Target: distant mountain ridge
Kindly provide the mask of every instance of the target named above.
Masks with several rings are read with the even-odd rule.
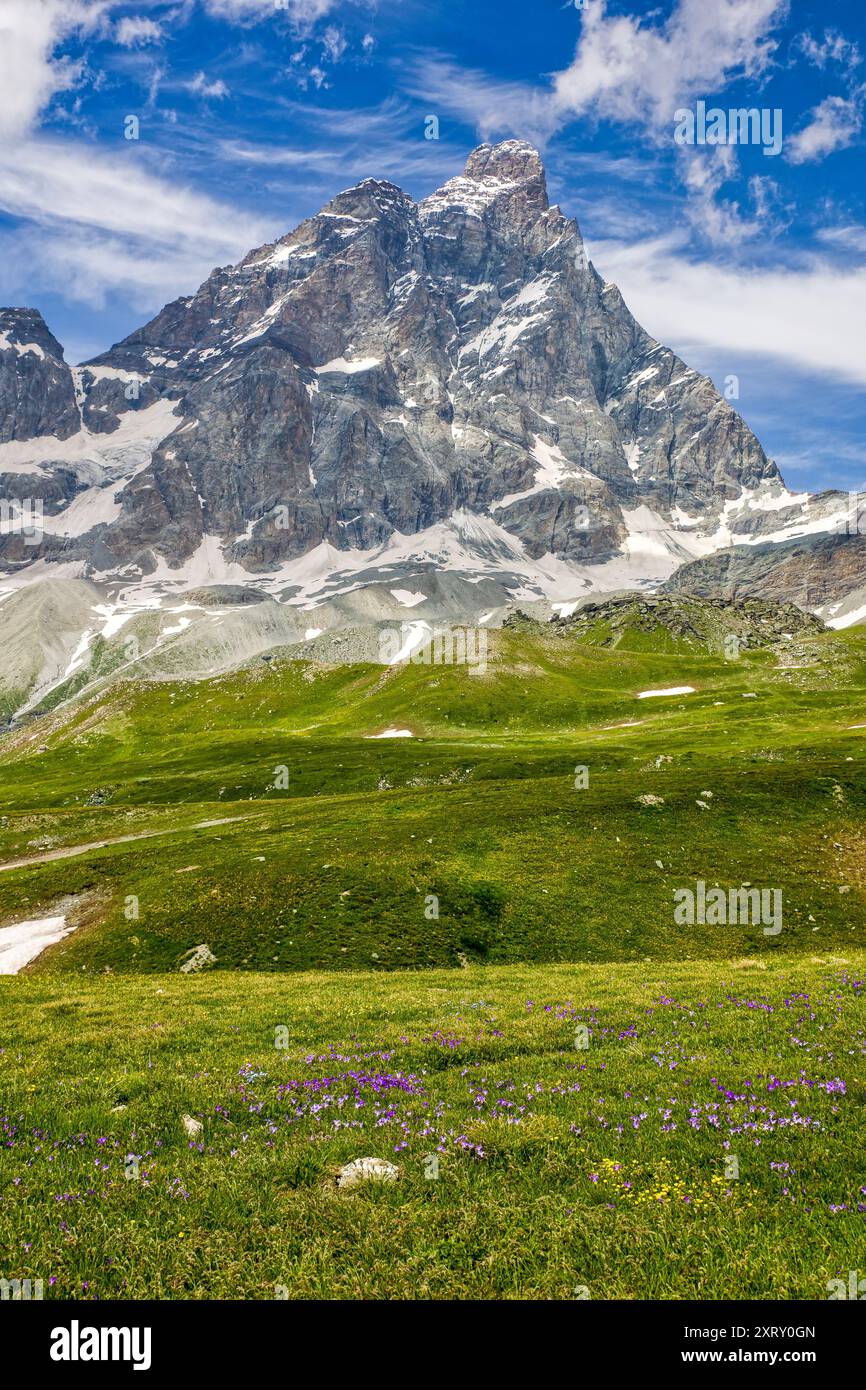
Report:
[[[468,617],[478,578],[495,579],[507,599],[568,601],[589,591],[659,586],[680,567],[736,545],[753,546],[839,531],[848,510],[845,494],[790,494],[754,434],[713,384],[648,335],[588,260],[578,225],[548,201],[544,167],[532,145],[512,140],[475,149],[463,172],[418,204],[392,183],[366,178],[278,241],[253,251],[237,265],[214,270],[195,294],[178,299],[108,352],[73,369],[35,309],[0,310],[0,496],[41,499],[45,517],[41,541],[14,531],[0,536],[0,588],[51,575],[86,579],[141,601],[207,584],[250,584],[283,601],[307,607],[364,584],[408,580],[445,569],[463,578]]]

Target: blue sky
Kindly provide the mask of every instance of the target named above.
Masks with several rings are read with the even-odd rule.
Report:
[[[794,488],[866,488],[866,129],[866,20],[862,0],[568,0],[137,0],[0,0],[0,303],[38,306],[74,362],[102,350],[180,294],[193,291],[210,270],[285,232],[340,190],[366,176],[388,177],[419,198],[460,170],[469,150],[481,141],[521,135],[543,148],[552,200],[578,219],[599,272],[617,282],[642,325],[723,386],[736,377],[738,406]],[[676,112],[701,102],[724,111],[745,106],[781,112],[782,148],[775,156],[752,144],[682,145],[675,140]],[[139,139],[124,139],[130,115],[139,121]],[[424,138],[431,115],[438,119],[438,140]]]

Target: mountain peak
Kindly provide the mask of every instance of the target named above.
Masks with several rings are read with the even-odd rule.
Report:
[[[545,170],[538,150],[528,142],[521,140],[508,140],[497,144],[483,143],[470,153],[462,174],[451,179],[421,203],[422,219],[441,216],[455,203],[478,213],[500,205],[504,219],[519,227],[548,209]]]
[[[486,143],[479,146],[469,155],[464,172],[464,177],[476,180],[494,178],[509,182],[529,182],[545,184],[545,170],[538,150],[527,141],[512,139],[494,145]]]
[[[72,375],[63,358],[63,348],[48,328],[41,313],[33,307],[0,307],[0,444],[51,435],[64,440],[79,430],[80,422]]]
[[[40,310],[30,307],[2,307],[0,311],[0,336],[4,341],[0,346],[7,347],[29,343],[34,343],[59,359],[63,359],[63,350],[60,344],[50,331]]]
[[[531,201],[548,207],[548,184],[545,177],[545,168],[537,149],[526,140],[503,140],[497,145],[479,145],[468,158],[462,176],[476,183],[518,183],[534,194]]]

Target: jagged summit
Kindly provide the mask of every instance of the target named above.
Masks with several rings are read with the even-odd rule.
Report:
[[[538,152],[529,142],[510,140],[496,145],[484,144],[472,151],[467,160],[463,173],[449,180],[420,204],[422,220],[428,223],[448,216],[449,208],[460,207],[480,217],[487,210],[495,215],[503,228],[517,232],[549,208],[544,167]]]
[[[445,571],[465,576],[468,588],[492,577],[505,595],[569,600],[590,590],[658,586],[680,565],[736,543],[751,544],[832,528],[843,505],[833,493],[817,499],[790,494],[753,433],[711,383],[647,334],[587,260],[577,223],[548,203],[542,157],[528,141],[479,145],[461,172],[418,205],[391,181],[366,177],[283,237],[212,273],[194,294],[178,299],[108,352],[71,371],[38,315],[0,333],[0,486],[5,496],[39,496],[47,519],[39,544],[0,535],[0,566],[17,573],[62,564],[83,577],[137,588],[249,583],[297,604],[376,581],[413,593],[400,575]]]
[[[511,139],[494,144],[484,143],[472,150],[468,156],[462,173],[449,180],[431,196],[435,198],[441,192],[465,179],[480,183],[517,184],[537,186],[546,191],[546,174],[539,150],[527,141]],[[334,201],[358,192],[379,194],[409,203],[414,200],[401,187],[390,180],[367,176],[338,194]],[[334,204],[328,204],[322,211],[326,211]]]
[[[464,171],[464,177],[472,179],[483,179],[494,178],[504,181],[546,184],[545,170],[538,150],[528,142],[511,139],[494,145],[482,144],[472,151],[467,160]]]
[[[371,193],[375,196],[381,196],[398,200],[405,203],[413,202],[411,196],[391,180],[366,177],[348,189],[344,191],[343,195],[361,190]]]

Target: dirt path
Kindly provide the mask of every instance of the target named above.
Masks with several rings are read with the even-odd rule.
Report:
[[[94,850],[106,847],[180,832],[183,828],[172,827],[161,830],[151,830],[74,846],[62,847],[36,855],[17,859],[0,865],[0,873],[23,867],[76,856]],[[186,828],[194,830],[200,830],[226,824],[257,819],[255,815],[248,815],[206,820]]]

